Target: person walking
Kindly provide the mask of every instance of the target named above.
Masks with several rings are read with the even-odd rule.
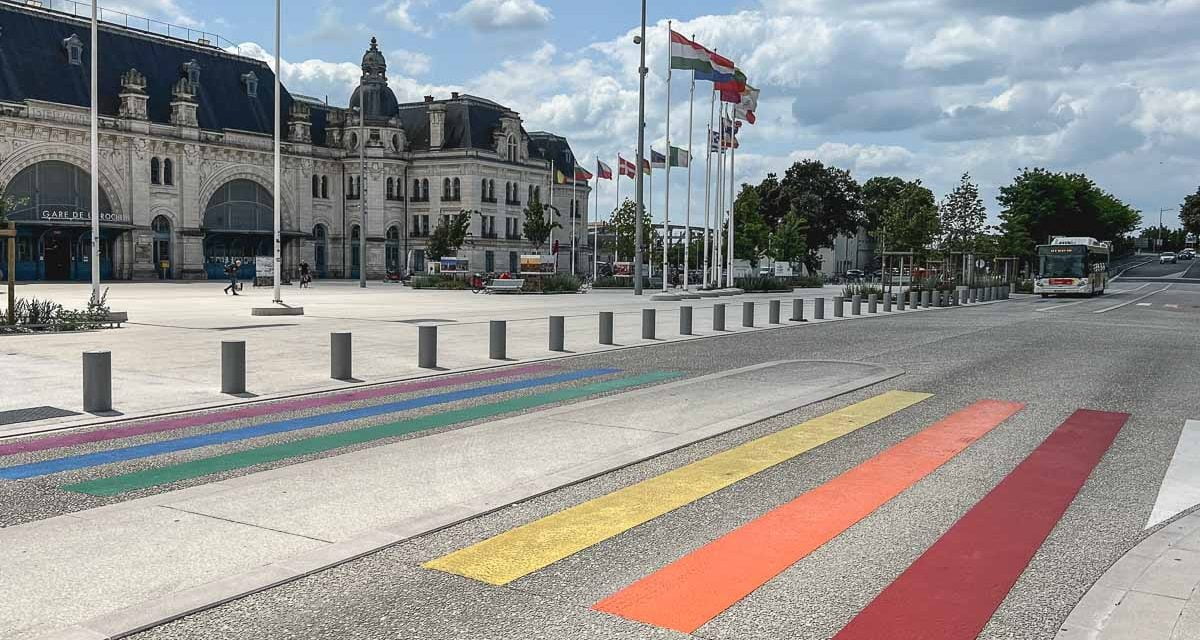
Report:
[[[231,283],[223,291],[228,295],[231,291],[234,296],[238,295],[238,277],[237,275],[241,265],[240,260],[236,260],[225,268],[225,272]]]
[[[307,288],[311,283],[311,276],[309,266],[307,262],[302,261],[299,266],[300,272],[300,288]]]

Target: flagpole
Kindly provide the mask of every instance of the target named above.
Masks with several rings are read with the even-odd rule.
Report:
[[[736,120],[731,119],[731,137],[729,185],[730,189],[730,198],[728,242],[728,262],[729,266],[727,278],[727,285],[732,288],[734,284],[734,265],[735,255],[734,251],[735,241],[735,194],[736,188],[735,169],[736,147],[736,135],[737,129]]]
[[[710,122],[705,142],[706,154],[705,199],[705,216],[703,244],[703,287],[707,289],[710,283],[709,275],[711,250],[710,243],[711,228],[710,223],[710,194],[712,183],[712,150],[713,114],[715,107],[715,89],[710,95]]]
[[[653,265],[654,267],[653,252],[654,249],[652,240],[653,224],[652,226],[653,208],[653,149],[651,145],[649,157],[649,177],[647,186],[648,192],[648,216],[651,222],[651,226],[649,230],[651,237],[648,248],[649,254],[648,259],[649,277],[653,278]]]
[[[693,69],[691,77],[689,104],[688,164],[687,187],[685,211],[685,234],[683,280],[683,287],[686,292],[689,285],[688,276],[690,269],[691,212],[692,170],[692,152],[694,117],[695,72]]]
[[[646,22],[647,4],[646,0],[641,0],[641,24],[640,35],[635,40],[640,49],[640,59],[638,71],[639,77],[639,103],[637,161],[639,164],[635,173],[635,191],[636,203],[635,226],[636,233],[635,244],[635,271],[634,294],[638,296],[643,295],[642,278],[642,244],[643,222],[643,201],[641,163],[645,157],[645,147],[644,143],[645,131],[645,82],[648,71],[646,67]]]
[[[621,157],[618,152],[618,157],[616,181],[616,196],[614,210],[614,215],[621,205],[620,198]],[[612,268],[613,274],[615,278],[615,262],[619,261],[619,236],[615,236],[614,247],[614,258]]]
[[[551,169],[549,177],[549,207],[548,211],[552,217],[554,214],[554,185],[556,181],[556,173],[555,158],[551,159]],[[555,271],[557,274],[558,264],[558,254],[553,252],[553,230],[551,227],[550,232],[549,240],[551,244],[552,254],[554,259]],[[548,212],[543,211],[543,217]]]
[[[664,219],[663,228],[664,242],[662,260],[663,267],[662,276],[662,289],[664,293],[668,290],[669,250],[669,219],[670,211],[669,207],[670,185],[671,154],[670,121],[672,67],[671,62],[671,41],[672,21],[668,19],[668,47],[666,61],[668,69],[666,79],[666,185],[664,209]]]
[[[718,288],[722,287],[723,279],[723,247],[725,212],[724,196],[725,162],[725,142],[724,109],[723,104],[718,104],[718,122],[719,140],[717,182],[717,210],[714,222],[714,277]]]
[[[572,178],[571,231],[571,257],[570,262],[572,275],[576,275],[576,221],[577,199],[577,178],[573,173]]]
[[[273,201],[273,258],[274,262],[273,277],[273,303],[282,304],[280,283],[281,273],[281,192],[282,188],[281,177],[281,86],[280,21],[280,0],[276,0],[275,23],[274,116]],[[367,265],[365,251],[360,263],[360,270],[365,275]],[[366,203],[364,198],[363,239],[367,234],[365,212]],[[360,113],[360,117],[365,117],[365,110]],[[362,142],[365,149],[366,138]]]
[[[99,253],[100,235],[99,220],[100,216],[99,193],[99,139],[98,72],[99,45],[98,40],[98,0],[92,0],[91,33],[90,82],[90,159],[91,179],[90,183],[91,231],[91,247],[90,253],[91,267],[92,301],[98,303],[100,299],[100,274]]]
[[[597,155],[597,169],[595,183],[593,186],[594,194],[594,204],[593,213],[597,218],[597,223],[594,228],[593,237],[593,276],[592,281],[594,285],[598,275],[599,237],[598,238],[599,224],[599,190],[598,188],[601,174],[600,167],[600,162]]]

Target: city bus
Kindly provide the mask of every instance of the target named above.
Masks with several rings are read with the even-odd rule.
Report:
[[[1107,284],[1111,245],[1093,238],[1073,237],[1057,237],[1048,245],[1037,246],[1038,264],[1033,291],[1045,298],[1051,295],[1080,294],[1088,296],[1103,295]]]

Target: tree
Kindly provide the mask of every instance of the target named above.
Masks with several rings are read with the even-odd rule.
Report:
[[[771,231],[760,213],[760,197],[757,190],[749,185],[743,185],[734,205],[734,254],[735,258],[748,260],[756,267],[759,259],[766,251]]]
[[[903,186],[887,204],[882,216],[881,226],[889,249],[893,247],[898,250],[913,252],[918,260],[926,258],[941,229],[941,222],[932,192],[921,184],[920,180],[905,182]]]
[[[473,212],[466,209],[457,214],[442,218],[436,227],[431,233],[426,248],[426,254],[429,259],[437,261],[444,257],[453,256],[463,244],[469,231],[471,217]]]
[[[631,200],[625,199],[619,207],[612,212],[610,219],[610,225],[616,237],[617,247],[617,254],[628,261],[632,261],[635,253],[636,225],[635,211],[637,205]],[[653,247],[657,246],[660,235],[652,223],[647,212],[643,206],[643,247],[648,255]]]
[[[1023,170],[1010,185],[1001,188],[998,200],[1003,209],[1000,215],[1002,232],[1005,237],[1003,246],[1016,256],[1032,257],[1037,243],[1048,242],[1052,236],[1075,236],[1094,237],[1101,240],[1115,240],[1130,233],[1141,224],[1140,212],[1100,189],[1084,174],[1053,173],[1041,168]]]
[[[820,249],[832,247],[834,240],[838,235],[855,233],[864,220],[862,189],[847,171],[827,166],[816,160],[806,160],[793,164],[786,172],[780,184],[778,197],[772,201],[772,215],[778,215],[780,210],[790,213],[794,210],[808,225],[805,241],[807,254],[804,261],[809,272],[815,272],[819,267],[818,253]]]
[[[873,236],[878,236],[888,209],[901,195],[908,183],[900,177],[873,177],[862,186],[864,225]]]
[[[1200,234],[1200,188],[1198,188],[1196,193],[1186,197],[1184,201],[1180,206],[1179,218],[1185,230],[1189,233]]]
[[[978,238],[985,228],[987,211],[976,185],[972,183],[969,173],[964,173],[959,184],[941,203],[939,209],[944,247],[951,252],[970,253],[975,251]]]
[[[562,225],[555,219],[561,215],[557,210],[545,206],[535,197],[528,204],[524,212],[525,218],[522,229],[525,236],[534,246],[535,250],[540,253],[541,247],[545,245],[555,229],[561,229]],[[547,215],[547,209],[554,213],[553,218]]]
[[[770,234],[770,257],[775,260],[794,264],[802,261],[807,256],[807,237],[808,225],[794,209],[786,215],[780,222],[778,228]]]

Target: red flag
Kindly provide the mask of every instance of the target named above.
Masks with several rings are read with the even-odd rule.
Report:
[[[597,172],[599,179],[613,180],[612,168],[597,159]]]
[[[591,173],[584,169],[580,167],[576,167],[574,177],[574,181],[588,181],[595,177]]]
[[[637,169],[636,166],[633,162],[626,160],[622,157],[618,155],[618,165],[619,175],[631,178],[636,178]]]

